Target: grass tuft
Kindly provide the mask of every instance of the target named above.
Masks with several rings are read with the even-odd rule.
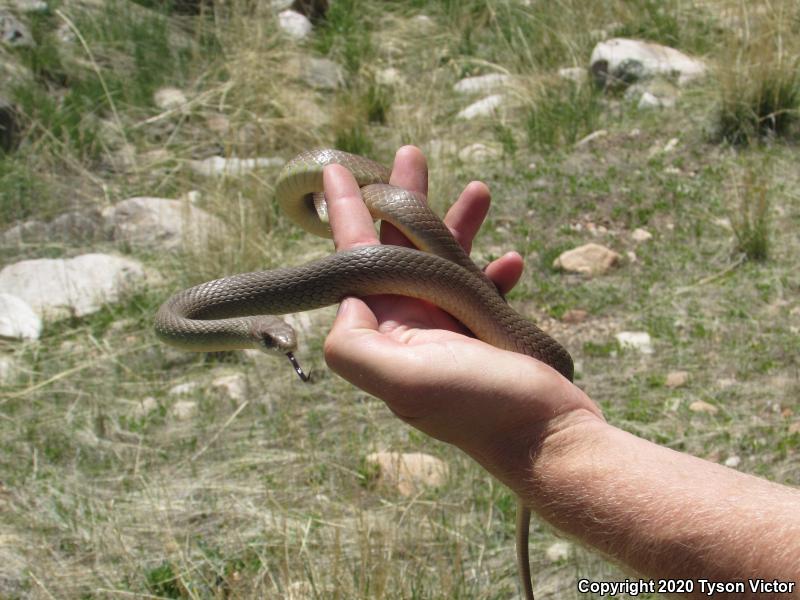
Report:
[[[770,196],[768,188],[763,179],[753,169],[747,169],[740,183],[734,187],[734,193],[736,200],[736,209],[731,218],[731,224],[737,241],[736,250],[743,253],[750,260],[762,262],[768,260],[769,254],[771,233],[770,222]]]

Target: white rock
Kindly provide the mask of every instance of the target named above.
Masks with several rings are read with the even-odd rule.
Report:
[[[553,563],[560,562],[569,558],[572,550],[572,544],[564,540],[559,540],[550,545],[546,550],[545,554],[548,560]]]
[[[665,153],[669,153],[673,151],[677,146],[679,142],[678,138],[671,138],[664,147],[662,151]]]
[[[594,243],[590,243],[564,252],[554,260],[553,267],[567,271],[579,273],[591,276],[605,273],[620,260],[620,255],[607,247]]]
[[[188,101],[182,90],[174,87],[164,87],[157,90],[154,94],[154,102],[159,109],[168,110],[178,109],[186,105]]]
[[[26,13],[47,11],[49,8],[48,4],[43,0],[12,0],[12,3],[17,10]]]
[[[462,110],[457,114],[457,118],[470,120],[479,117],[494,115],[497,110],[503,103],[504,97],[499,94],[493,94],[471,104]]]
[[[258,168],[267,168],[280,167],[285,164],[285,159],[278,157],[265,157],[245,159],[235,158],[225,158],[218,156],[214,156],[201,160],[191,160],[187,162],[189,166],[196,174],[207,176],[238,176]]]
[[[114,241],[121,242],[137,247],[156,247],[160,249],[173,250],[183,246],[202,247],[213,237],[223,238],[226,231],[226,225],[218,218],[186,201],[149,197],[134,197],[120,202],[104,210],[103,217]]]
[[[661,101],[656,96],[646,90],[641,96],[637,104],[638,109],[658,108],[662,107]]]
[[[25,260],[8,266],[0,271],[0,291],[16,295],[29,304],[40,317],[52,316],[57,318],[72,315],[80,317],[97,311],[106,303],[118,300],[120,294],[145,278],[144,268],[138,261],[111,255],[95,253],[82,255],[69,259],[41,259]]]
[[[292,10],[283,10],[278,15],[278,22],[281,29],[291,38],[295,40],[301,40],[309,36],[312,30],[312,22],[305,16]]]
[[[590,59],[590,69],[599,84],[606,84],[609,78],[629,83],[640,79],[657,76],[677,76],[678,83],[682,85],[705,75],[707,68],[703,61],[690,57],[675,49],[657,44],[625,38],[615,38],[598,43],[593,50]]]
[[[186,400],[182,400],[175,402],[169,413],[176,419],[182,421],[191,419],[197,412],[198,408],[197,402]]]
[[[447,479],[449,472],[447,464],[435,457],[422,453],[376,452],[365,457],[367,464],[375,466],[378,470],[379,479],[383,482],[396,488],[401,495],[410,496],[425,488],[441,486]]]
[[[736,455],[732,455],[725,460],[723,464],[727,467],[732,468],[736,468],[740,465],[741,461],[740,457]]]
[[[650,240],[654,236],[650,232],[642,228],[637,228],[632,232],[631,237],[635,242],[640,243]]]
[[[236,402],[242,402],[247,398],[248,384],[246,376],[240,372],[234,374],[226,375],[215,378],[211,383],[211,387],[221,395]]]
[[[25,301],[14,295],[6,293],[0,293],[0,338],[37,340],[41,334],[42,324],[41,319]]]
[[[0,9],[0,41],[5,45],[11,47],[31,47],[35,46],[35,42],[28,27],[17,19],[14,15],[7,11]]]
[[[502,152],[499,148],[481,143],[474,143],[463,148],[458,154],[459,159],[463,162],[467,163],[474,162],[483,162],[489,160],[497,160],[502,156]]]
[[[316,89],[325,90],[335,90],[343,86],[345,81],[344,70],[338,63],[326,58],[311,57],[303,60],[299,63],[298,67],[301,71],[302,79],[310,86]]]
[[[192,381],[190,382],[186,382],[172,386],[167,393],[170,396],[183,396],[188,395],[199,389],[200,385],[197,381]]]
[[[391,87],[402,85],[404,83],[404,79],[400,71],[393,67],[382,69],[376,73],[375,81],[380,85]]]
[[[643,354],[652,354],[654,350],[653,349],[651,337],[647,332],[634,332],[624,331],[616,334],[615,337],[621,347],[635,350]]]
[[[435,23],[432,18],[427,15],[423,14],[418,14],[413,19],[413,23],[422,31],[428,31],[435,27]]]
[[[485,93],[505,87],[510,83],[512,79],[510,75],[497,73],[483,75],[464,78],[453,85],[454,91],[460,93]]]
[[[576,83],[584,83],[587,79],[588,74],[586,69],[581,67],[567,67],[558,69],[558,75],[563,79],[575,82]]]

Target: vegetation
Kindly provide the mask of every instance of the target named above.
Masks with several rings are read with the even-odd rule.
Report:
[[[210,179],[191,170],[189,161],[215,155],[289,157],[308,147],[334,145],[390,163],[397,146],[414,142],[430,156],[430,202],[441,214],[473,178],[489,183],[495,204],[472,253],[480,265],[514,248],[526,258],[526,274],[508,300],[563,342],[577,360],[577,383],[599,402],[610,422],[655,442],[787,484],[800,485],[798,351],[800,344],[800,196],[796,155],[798,86],[797,3],[781,0],[740,3],[665,1],[558,2],[338,0],[308,41],[292,42],[282,35],[269,3],[241,0],[207,3],[198,16],[186,16],[185,2],[57,2],[30,20],[36,47],[0,50],[24,68],[8,93],[21,112],[24,135],[18,149],[0,156],[0,230],[29,219],[47,220],[65,211],[104,207],[135,195],[178,197],[197,190],[197,205],[226,220],[231,238],[192,254],[148,252],[95,241],[6,243],[0,247],[3,265],[23,259],[107,251],[132,253],[163,277],[87,318],[47,322],[37,343],[2,342],[2,357],[18,364],[0,394],[0,598],[509,598],[518,590],[513,545],[514,497],[463,455],[402,425],[382,404],[328,372],[320,352],[334,309],[315,312],[302,329],[301,363],[314,370],[315,383],[303,385],[286,364],[244,354],[188,355],[157,343],[151,319],[161,302],[176,289],[226,274],[303,262],[330,251],[330,243],[300,232],[271,204],[275,168]],[[618,35],[638,36],[702,56],[712,68],[709,77],[682,91],[675,107],[640,111],[630,99],[559,78],[558,68],[585,66],[596,41]],[[531,550],[538,598],[576,598],[575,579],[625,579],[616,568],[588,550],[570,546],[569,557],[551,561],[544,554],[559,536],[534,518]],[[448,462],[452,474],[446,486],[408,498],[376,482],[363,457],[378,449],[432,453]],[[620,268],[591,279],[556,272],[551,264],[562,251],[590,241],[606,244],[625,257]],[[481,95],[456,94],[452,86],[464,76],[511,74],[505,102],[491,118],[459,119],[457,113]],[[333,59],[342,66],[343,84],[335,89],[308,83],[308,57]],[[618,345],[615,332],[648,331],[656,352],[644,356]],[[158,107],[153,93],[163,86],[180,87],[189,103],[177,108]],[[227,375],[242,376],[247,392],[237,399],[212,383]],[[478,162],[459,158],[459,150],[477,141],[498,153]],[[669,372],[688,371],[686,385],[668,387]],[[699,399],[719,409],[713,414],[689,409]],[[637,244],[630,234],[641,226],[654,238]],[[580,324],[566,318],[575,308],[589,313]]]

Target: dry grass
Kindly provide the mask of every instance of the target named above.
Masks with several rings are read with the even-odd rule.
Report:
[[[540,2],[528,8],[517,2],[342,2],[330,25],[308,44],[291,44],[281,37],[266,2],[220,2],[190,34],[192,51],[183,68],[166,72],[164,84],[179,84],[191,101],[185,110],[161,111],[148,101],[116,103],[123,138],[98,133],[98,145],[80,146],[70,134],[54,136],[46,118],[65,114],[59,104],[29,123],[29,137],[17,155],[0,161],[4,219],[51,216],[61,210],[60,199],[77,189],[80,203],[109,204],[134,195],[180,196],[199,190],[199,205],[226,220],[231,237],[187,256],[132,251],[163,278],[87,319],[48,323],[40,342],[2,346],[20,367],[0,397],[0,598],[509,598],[517,592],[513,545],[513,497],[464,456],[400,424],[381,403],[339,380],[322,365],[321,346],[333,313],[326,309],[300,321],[304,345],[300,358],[317,375],[314,385],[302,385],[286,364],[240,355],[187,356],[158,344],[151,330],[152,315],[165,296],[181,286],[233,272],[300,263],[328,251],[328,242],[309,240],[278,214],[271,202],[275,168],[209,179],[193,173],[188,161],[213,155],[289,157],[308,146],[350,143],[387,162],[401,143],[416,143],[430,154],[431,201],[441,213],[470,179],[485,179],[494,190],[494,208],[474,251],[480,262],[515,248],[526,258],[527,272],[510,302],[551,329],[577,359],[580,386],[601,403],[610,421],[648,439],[719,462],[738,455],[741,470],[798,485],[798,346],[800,342],[800,283],[796,267],[800,201],[794,148],[781,144],[732,149],[709,142],[709,102],[759,88],[757,65],[771,64],[783,75],[791,63],[790,38],[759,37],[752,20],[758,13],[772,27],[785,19],[792,3],[759,3],[746,10],[748,34],[741,40],[717,2]],[[729,48],[739,48],[741,60],[686,94],[677,108],[647,113],[632,110],[624,101],[556,80],[557,67],[583,65],[602,30],[670,43],[723,64]],[[557,535],[535,521],[532,548],[537,598],[573,598],[577,578],[625,578],[613,566],[575,545],[560,561],[544,557]],[[408,498],[375,483],[363,457],[379,449],[429,452],[447,461],[453,474],[445,487]],[[607,276],[589,280],[554,273],[550,265],[560,250],[595,240],[636,256]],[[507,106],[491,117],[467,122],[454,116],[477,97],[455,95],[451,86],[463,76],[494,72],[513,75]],[[302,59],[326,53],[345,64],[345,86],[336,90],[313,89],[303,80]],[[78,242],[3,248],[3,260],[121,249]],[[647,330],[655,340],[655,356],[619,351],[612,334],[624,330]],[[735,257],[743,232],[757,244],[770,239],[768,260],[741,262]],[[502,148],[497,160],[461,161],[457,151],[477,141]],[[232,399],[212,386],[216,378],[240,373],[247,385],[244,398]],[[119,49],[86,29],[87,41],[103,70]],[[667,372],[689,370],[689,384],[675,390],[664,385]],[[573,307],[589,311],[586,323],[569,325],[557,319]],[[717,415],[692,413],[688,407],[697,398],[720,407]],[[636,245],[629,236],[637,226],[652,231],[653,241]],[[574,141],[602,126],[608,134],[575,148]],[[126,140],[136,161],[121,165],[118,152]],[[396,68],[401,84],[381,82],[382,69]],[[182,383],[197,384],[184,396],[173,390]],[[194,402],[194,411],[180,416],[181,401]],[[676,137],[675,150],[662,151]]]

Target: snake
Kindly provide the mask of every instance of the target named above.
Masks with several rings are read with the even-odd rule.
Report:
[[[388,221],[398,228],[417,248],[388,245],[364,246],[338,252],[303,265],[233,275],[203,283],[176,293],[160,306],[155,318],[155,332],[161,341],[185,350],[209,352],[254,348],[270,353],[286,355],[303,381],[309,379],[293,356],[298,341],[293,329],[275,315],[310,310],[338,303],[348,296],[364,297],[379,294],[396,294],[428,301],[452,315],[478,339],[499,348],[525,354],[542,361],[572,381],[573,361],[564,347],[529,320],[513,310],[486,274],[475,264],[427,202],[424,195],[389,184],[390,170],[375,161],[339,150],[322,149],[303,152],[286,163],[276,180],[275,198],[286,215],[309,232],[324,237],[332,237],[323,189],[323,167],[334,162],[347,168],[357,180],[363,200],[374,219]],[[515,540],[518,571],[525,600],[534,600],[529,557],[530,509],[518,498]]]

